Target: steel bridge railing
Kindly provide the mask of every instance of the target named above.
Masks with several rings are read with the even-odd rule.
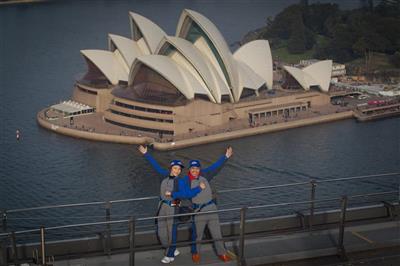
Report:
[[[184,216],[195,216],[215,213],[232,212],[240,212],[240,222],[239,224],[240,232],[238,236],[230,237],[223,237],[219,239],[192,241],[187,241],[179,243],[180,246],[185,245],[210,242],[217,240],[238,240],[239,246],[237,258],[238,265],[246,265],[245,253],[244,252],[245,240],[250,238],[246,234],[246,213],[250,210],[265,208],[267,209],[277,207],[282,207],[294,205],[299,205],[312,204],[324,202],[340,202],[340,213],[338,231],[337,253],[341,256],[345,257],[344,234],[346,218],[346,213],[349,200],[360,197],[372,197],[391,194],[399,194],[398,190],[389,191],[374,193],[345,196],[338,198],[330,198],[317,200],[289,202],[273,204],[267,204],[252,206],[248,206],[224,209],[212,211],[204,211],[185,214],[181,214],[162,216],[138,217],[140,218],[131,217],[130,219],[118,220],[112,220],[101,222],[83,223],[49,227],[42,227],[37,229],[25,230],[13,232],[1,233],[0,237],[8,237],[11,241],[12,264],[19,265],[19,259],[17,249],[16,240],[17,236],[29,233],[40,233],[40,252],[38,252],[38,261],[40,265],[51,265],[46,254],[46,233],[50,231],[59,230],[70,228],[77,228],[101,225],[126,224],[128,228],[129,236],[129,247],[127,251],[129,252],[129,266],[135,266],[135,252],[139,250],[135,243],[136,227],[136,223],[140,221],[152,220],[162,218],[172,218]],[[108,249],[109,256],[111,253],[111,245]],[[8,260],[6,257],[6,265],[8,265]]]
[[[332,182],[342,182],[356,180],[375,178],[386,178],[400,175],[397,171],[392,173],[385,173],[369,175],[355,176],[330,179],[320,180],[312,179],[309,181],[290,183],[275,185],[263,186],[244,188],[223,189],[216,191],[217,195],[228,193],[237,192],[255,191],[262,190],[300,186],[310,186],[310,198],[311,202],[309,207],[310,217],[308,222],[311,228],[313,224],[313,214],[315,210],[314,202],[315,198],[317,185]],[[111,220],[111,208],[117,204],[133,202],[141,202],[153,200],[158,200],[160,196],[149,196],[147,197],[143,197],[104,201],[100,201],[81,203],[54,205],[50,205],[34,207],[5,210],[0,210],[0,215],[2,231],[7,231],[8,225],[8,220],[10,215],[19,213],[55,209],[76,208],[80,207],[97,206],[103,205],[105,210],[105,216],[97,216],[97,218],[105,218],[107,222]],[[24,218],[25,220],[29,220],[29,218]],[[89,217],[80,217],[83,218],[91,218]],[[34,219],[41,219],[40,217]]]
[[[354,180],[381,177],[387,177],[400,176],[400,172],[394,172],[392,173],[386,173],[370,175],[356,176],[340,178],[321,180],[317,180],[313,179],[309,181],[300,182],[283,184],[277,185],[264,186],[245,188],[228,189],[218,190],[217,194],[234,192],[251,191],[267,189],[282,188],[294,186],[298,186],[307,185],[311,184],[311,186],[324,183],[333,182]],[[151,200],[158,200],[160,196],[150,196],[146,197],[131,198],[116,200],[105,201],[101,201],[82,203],[67,204],[57,205],[49,205],[36,207],[24,208],[13,209],[7,210],[0,211],[7,214],[31,211],[47,209],[64,208],[70,208],[86,206],[90,206],[110,204],[114,204],[130,202],[137,202]]]
[[[244,188],[223,189],[216,192],[218,195],[228,193],[253,191],[300,186],[310,187],[310,194],[309,219],[308,223],[310,228],[312,228],[315,208],[314,204],[316,193],[317,184],[321,184],[335,182],[344,182],[353,180],[357,180],[375,178],[386,178],[400,175],[397,171],[392,173],[385,173],[369,175],[355,176],[330,179],[320,180],[312,179],[309,181],[290,183],[275,185],[263,186]],[[99,206],[103,205],[105,210],[105,216],[97,216],[97,218],[103,218],[107,221],[111,221],[111,208],[117,204],[132,202],[142,202],[152,200],[158,200],[160,196],[149,196],[147,197],[142,197],[105,201],[101,201],[81,203],[54,205],[49,205],[36,207],[12,209],[8,210],[0,210],[0,215],[2,231],[4,232],[8,231],[8,220],[10,215],[20,213],[44,210],[72,208],[94,206]],[[82,217],[86,219],[90,217]],[[29,220],[29,218],[25,218],[23,219]],[[40,217],[35,219],[42,219]]]

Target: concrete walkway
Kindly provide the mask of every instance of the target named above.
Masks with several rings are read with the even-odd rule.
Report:
[[[245,253],[247,265],[259,265],[312,258],[330,256],[337,254],[337,245],[338,229],[277,235],[262,237],[255,239],[246,240]],[[344,241],[345,250],[349,253],[372,250],[388,247],[400,247],[400,221],[386,222],[348,227],[345,232]],[[55,266],[102,266],[129,265],[129,258],[128,254],[120,254],[109,257],[96,257],[56,262]],[[136,253],[135,265],[163,265],[160,261],[162,254],[161,250]],[[226,263],[220,262],[214,253],[211,245],[203,245],[201,255],[201,261],[199,265],[210,265],[214,266],[225,265],[237,265],[236,260]],[[178,249],[182,252],[171,265],[193,265],[191,258],[189,247],[182,247]],[[226,245],[228,249],[232,251],[236,249],[237,243],[228,242]]]

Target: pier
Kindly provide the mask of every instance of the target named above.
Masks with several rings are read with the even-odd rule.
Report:
[[[391,102],[369,106],[363,106],[359,107],[354,110],[354,115],[357,119],[357,120],[362,122],[365,121],[369,121],[387,117],[390,117],[400,115],[400,100],[396,100]]]
[[[223,236],[233,261],[225,264],[218,260],[213,251],[209,239],[203,240],[202,257],[201,265],[265,265],[290,261],[293,263],[311,259],[323,261],[317,265],[328,265],[323,263],[325,257],[329,261],[345,262],[357,257],[357,254],[370,254],[369,259],[399,259],[394,255],[400,249],[399,228],[399,187],[385,188],[379,192],[331,197],[317,196],[319,191],[325,184],[334,182],[344,187],[348,182],[367,179],[381,181],[387,178],[399,179],[400,173],[384,173],[372,175],[347,177],[256,187],[219,190],[218,195],[266,190],[285,189],[304,189],[309,192],[308,200],[225,207],[221,206],[217,212],[222,216],[231,215],[221,224]],[[157,201],[157,195],[148,197],[36,207],[1,211],[2,223],[0,262],[1,265],[20,265],[25,262],[34,265],[159,265],[162,252],[154,231],[154,221],[158,216],[140,216],[131,211],[123,216],[112,213],[116,207],[131,202],[143,204],[147,201]],[[44,209],[54,214],[53,219],[57,217],[55,210],[94,207],[104,207],[104,217],[95,217],[95,221],[91,222],[45,226],[35,223],[41,216],[33,214]],[[182,254],[174,260],[174,265],[192,265],[189,251],[190,239],[187,228],[181,228],[178,234],[178,246]],[[30,214],[23,217],[32,221],[32,228],[14,230],[13,219],[20,214]],[[270,209],[289,210],[289,214],[274,216],[267,215]]]

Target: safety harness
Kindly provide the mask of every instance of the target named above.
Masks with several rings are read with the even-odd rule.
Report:
[[[165,204],[170,205],[168,206],[174,207],[178,206],[179,208],[181,201],[179,200],[170,200],[162,199],[160,196],[160,201]]]
[[[163,199],[160,195],[159,207],[158,205],[157,215],[158,217],[161,208],[163,204],[166,204],[171,207],[179,207],[180,205],[180,200],[169,200]],[[178,187],[178,184],[177,177],[174,177],[174,191],[176,191]],[[172,176],[168,177],[171,178],[171,177]]]
[[[197,204],[193,203],[192,206],[195,211],[195,212],[199,212],[200,211],[207,206],[212,205],[210,204],[214,204],[216,203],[214,199],[210,200],[209,202],[202,204]]]

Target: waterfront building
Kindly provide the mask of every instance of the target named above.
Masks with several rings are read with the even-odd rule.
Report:
[[[101,115],[101,122],[104,126],[137,132],[137,136],[150,137],[157,141],[172,141],[177,138],[192,138],[255,126],[272,117],[288,117],[293,113],[306,111],[312,106],[322,106],[330,103],[329,96],[322,92],[328,92],[332,66],[332,61],[322,61],[301,70],[285,66],[286,70],[304,89],[294,92],[275,90],[273,82],[273,64],[270,47],[267,40],[256,40],[245,44],[232,53],[222,35],[214,24],[207,18],[196,11],[185,9],[180,16],[175,36],[169,36],[157,25],[150,20],[136,13],[129,12],[131,31],[131,38],[108,34],[108,50],[82,50],[81,53],[87,65],[87,72],[75,83],[72,100]],[[317,86],[320,91],[308,91],[312,86]]]

